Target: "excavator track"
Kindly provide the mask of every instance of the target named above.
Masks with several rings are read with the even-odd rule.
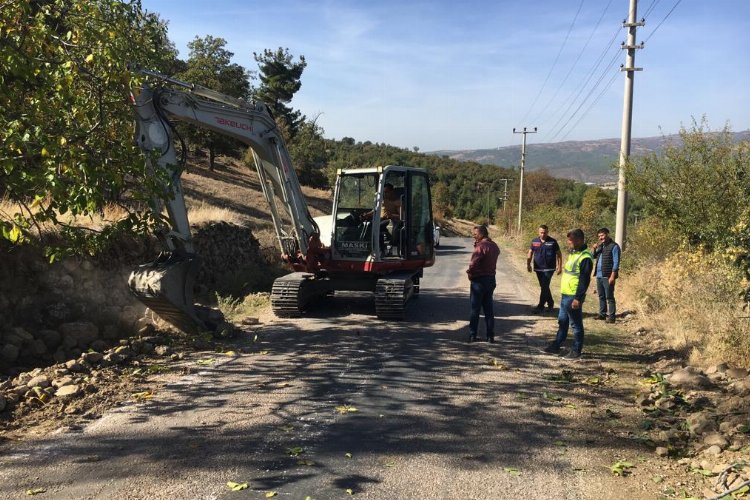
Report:
[[[379,319],[391,319],[400,320],[404,318],[405,311],[408,300],[414,295],[415,291],[414,282],[411,275],[407,276],[390,276],[379,279],[376,284],[375,297],[375,302],[376,314]]]
[[[296,272],[281,277],[275,280],[271,293],[271,304],[273,312],[277,317],[288,318],[299,317],[313,300],[325,295],[330,292],[330,282],[325,278],[316,278],[314,274],[300,272]]]

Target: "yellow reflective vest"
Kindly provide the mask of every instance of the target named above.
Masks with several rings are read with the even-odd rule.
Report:
[[[561,281],[561,291],[562,295],[575,295],[578,287],[580,275],[580,267],[583,260],[588,259],[594,260],[592,254],[588,248],[581,251],[575,251],[570,253],[564,266]]]

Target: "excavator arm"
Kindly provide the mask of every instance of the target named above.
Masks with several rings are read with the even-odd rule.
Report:
[[[269,204],[275,230],[282,253],[292,257],[307,254],[309,237],[320,232],[309,211],[285,144],[273,118],[264,104],[233,98],[203,87],[183,82],[152,72],[140,71],[159,80],[158,86],[143,86],[134,98],[134,107],[136,119],[136,142],[144,152],[149,163],[153,157],[159,158],[150,167],[164,169],[171,177],[171,192],[165,204],[171,227],[160,230],[159,235],[168,251],[152,263],[141,266],[130,275],[129,286],[137,297],[158,314],[179,328],[188,331],[207,327],[196,315],[192,301],[192,286],[201,260],[194,253],[186,208],[180,180],[182,169],[178,162],[174,146],[175,132],[170,120],[182,121],[238,140],[248,145],[252,152],[263,193]],[[154,210],[161,211],[161,201],[154,201]],[[285,213],[286,219],[278,212],[279,205]]]

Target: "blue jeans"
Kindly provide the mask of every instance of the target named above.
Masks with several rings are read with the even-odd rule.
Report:
[[[572,303],[575,297],[568,295],[562,295],[559,310],[558,320],[559,328],[554,343],[558,348],[564,343],[567,337],[569,328],[572,327],[574,338],[572,349],[575,352],[580,353],[582,349],[584,341],[583,315],[582,308],[583,304],[577,309],[572,309]]]
[[[471,280],[470,293],[471,312],[470,317],[470,334],[473,338],[477,335],[480,312],[480,308],[484,310],[487,338],[494,338],[494,321],[493,298],[493,293],[496,286],[496,281],[494,276],[484,276]]]
[[[554,305],[554,300],[550,288],[550,284],[555,271],[551,270],[552,271],[536,271],[537,276],[541,290],[538,305],[538,307],[542,307],[546,304],[551,309]]]
[[[609,284],[608,278],[604,278],[596,277],[597,292],[599,299],[599,317],[608,317],[614,320],[616,313],[616,303],[614,295],[615,288],[615,284]]]

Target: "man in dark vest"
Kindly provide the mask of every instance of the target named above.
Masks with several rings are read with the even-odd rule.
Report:
[[[545,225],[540,225],[538,229],[538,237],[533,239],[527,254],[527,268],[528,272],[532,272],[532,260],[533,262],[533,269],[536,273],[540,287],[540,294],[537,306],[533,309],[536,313],[542,313],[546,304],[548,311],[553,311],[554,301],[550,288],[550,283],[555,272],[559,275],[562,270],[562,256],[558,242],[549,235],[548,227]]]
[[[593,256],[597,259],[596,263],[595,272],[597,291],[599,298],[599,308],[598,319],[604,320],[608,323],[615,323],[616,306],[616,302],[614,294],[615,290],[615,282],[619,275],[620,253],[620,248],[618,244],[610,238],[608,228],[604,227],[597,231],[598,242],[592,246]]]

